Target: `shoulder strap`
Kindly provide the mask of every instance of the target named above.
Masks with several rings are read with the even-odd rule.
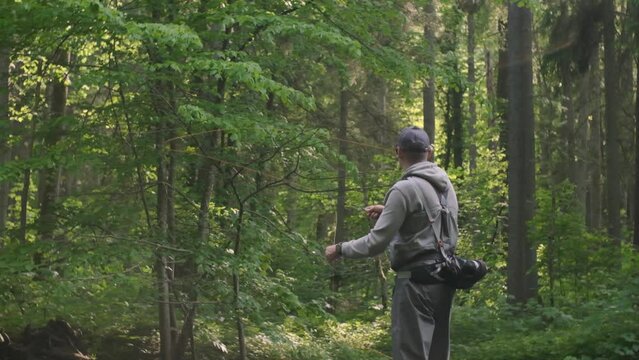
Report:
[[[440,231],[434,231],[436,242],[438,249],[443,256],[446,257],[446,254],[444,249],[443,238],[442,234],[449,232],[447,217],[450,216],[447,204],[447,200],[448,188],[444,191],[438,191],[436,187],[428,179],[418,176],[410,176],[405,179],[412,177],[421,179],[427,182],[431,185],[438,196],[439,202],[443,210],[440,215]],[[420,189],[414,182],[413,185],[416,191],[421,198],[423,203],[426,204],[426,198],[422,189]]]
[[[439,191],[435,185],[428,179],[423,177],[414,175],[409,175],[411,176],[406,177],[406,179],[412,178],[416,178],[421,179],[427,182],[432,186],[438,197],[440,205],[443,209],[448,210],[447,196],[448,194],[448,187],[447,189],[443,191]],[[415,187],[419,195],[422,196],[422,199],[425,200],[425,197],[423,191],[417,187]]]

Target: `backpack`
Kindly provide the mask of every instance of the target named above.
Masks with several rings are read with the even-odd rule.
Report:
[[[450,212],[447,202],[448,189],[441,193],[426,177],[414,176],[429,182],[437,194],[439,199],[441,210],[434,223],[432,224],[436,240],[437,249],[440,259],[434,264],[426,265],[422,267],[411,271],[411,280],[423,284],[446,283],[457,289],[468,289],[483,278],[488,273],[488,268],[486,264],[483,260],[472,260],[459,257],[454,254],[454,250],[458,237],[458,229],[456,221]],[[419,188],[417,193],[423,193]],[[448,249],[454,249],[450,252],[445,250]]]

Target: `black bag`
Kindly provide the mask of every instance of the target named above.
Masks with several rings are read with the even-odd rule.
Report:
[[[481,260],[472,260],[466,259],[452,255],[451,257],[447,255],[445,260],[433,264],[427,265],[411,270],[411,281],[421,284],[432,284],[445,283],[457,289],[469,289],[486,275],[488,269],[485,262]]]

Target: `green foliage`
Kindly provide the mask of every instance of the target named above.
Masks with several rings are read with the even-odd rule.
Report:
[[[464,89],[469,86],[464,73],[464,16],[456,1],[441,1],[440,53],[424,64],[422,1],[292,1],[108,2],[97,0],[21,0],[0,3],[0,47],[7,48],[11,60],[9,118],[0,122],[13,157],[0,164],[0,183],[9,183],[9,213],[0,233],[0,328],[16,333],[60,316],[85,332],[92,353],[101,358],[158,356],[158,258],[168,259],[175,316],[179,327],[187,317],[184,309],[197,302],[194,337],[198,359],[233,358],[238,351],[236,327],[238,319],[245,325],[251,359],[388,359],[390,354],[389,313],[381,307],[382,295],[390,295],[393,281],[387,258],[327,265],[322,250],[335,239],[336,164],[346,164],[346,228],[349,238],[363,236],[371,225],[361,211],[366,204],[381,203],[388,188],[401,175],[392,152],[394,129],[421,119],[421,78],[434,73],[438,89]],[[505,151],[499,147],[502,125],[496,118],[496,102],[476,85],[479,116],[476,136],[479,158],[477,169],[448,169],[460,200],[460,255],[485,259],[493,270],[474,290],[457,293],[453,335],[454,359],[629,359],[637,357],[637,254],[627,246],[612,256],[609,238],[586,228],[573,184],[538,182],[536,215],[529,228],[537,248],[541,303],[520,308],[508,304],[505,293],[507,192]],[[42,217],[43,172],[59,173],[54,206],[55,224],[52,239],[45,240],[38,228]],[[493,26],[505,10],[487,3],[478,20],[478,33],[487,50],[495,51],[501,40]],[[542,126],[558,148],[563,102],[543,93],[538,102],[551,115]],[[68,88],[65,116],[51,117],[52,83],[63,79]],[[349,94],[347,139],[337,139],[336,130],[342,90]],[[160,218],[160,185],[168,185],[173,222],[164,226]],[[72,62],[63,66],[53,61],[61,51],[70,51]],[[211,197],[206,204],[205,171],[212,168]],[[445,135],[438,129],[438,160],[444,156]],[[339,278],[340,292],[329,289],[331,276]],[[438,109],[445,109],[445,92],[440,92]],[[553,6],[525,1],[536,10]],[[476,53],[478,72],[487,66]],[[381,287],[380,273],[387,276],[386,288]],[[346,153],[339,153],[342,141],[348,144]],[[551,155],[554,167],[559,149]]]
[[[458,308],[455,313],[453,331],[453,353],[456,358],[463,359],[479,358],[494,359],[634,359],[639,353],[639,342],[635,334],[639,329],[635,320],[638,303],[638,285],[637,280],[625,283],[623,290],[610,293],[599,299],[579,304],[572,304],[566,308],[547,307],[532,305],[522,309],[501,306],[502,310],[492,311],[485,308]]]

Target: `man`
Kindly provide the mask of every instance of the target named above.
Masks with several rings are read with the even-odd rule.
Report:
[[[376,256],[390,246],[391,266],[397,273],[393,295],[391,316],[392,350],[394,360],[445,360],[449,358],[449,328],[452,303],[455,291],[452,286],[442,283],[417,283],[411,276],[411,270],[429,268],[441,259],[437,249],[436,231],[440,231],[441,221],[437,221],[444,203],[448,209],[454,225],[454,241],[444,244],[444,250],[450,253],[454,252],[458,209],[456,194],[446,173],[432,162],[432,149],[428,135],[421,128],[413,126],[400,131],[396,147],[396,155],[403,172],[402,178],[386,193],[384,204],[366,207],[367,216],[378,220],[371,232],[362,238],[326,247],[325,256],[330,262],[340,258],[360,258]]]

